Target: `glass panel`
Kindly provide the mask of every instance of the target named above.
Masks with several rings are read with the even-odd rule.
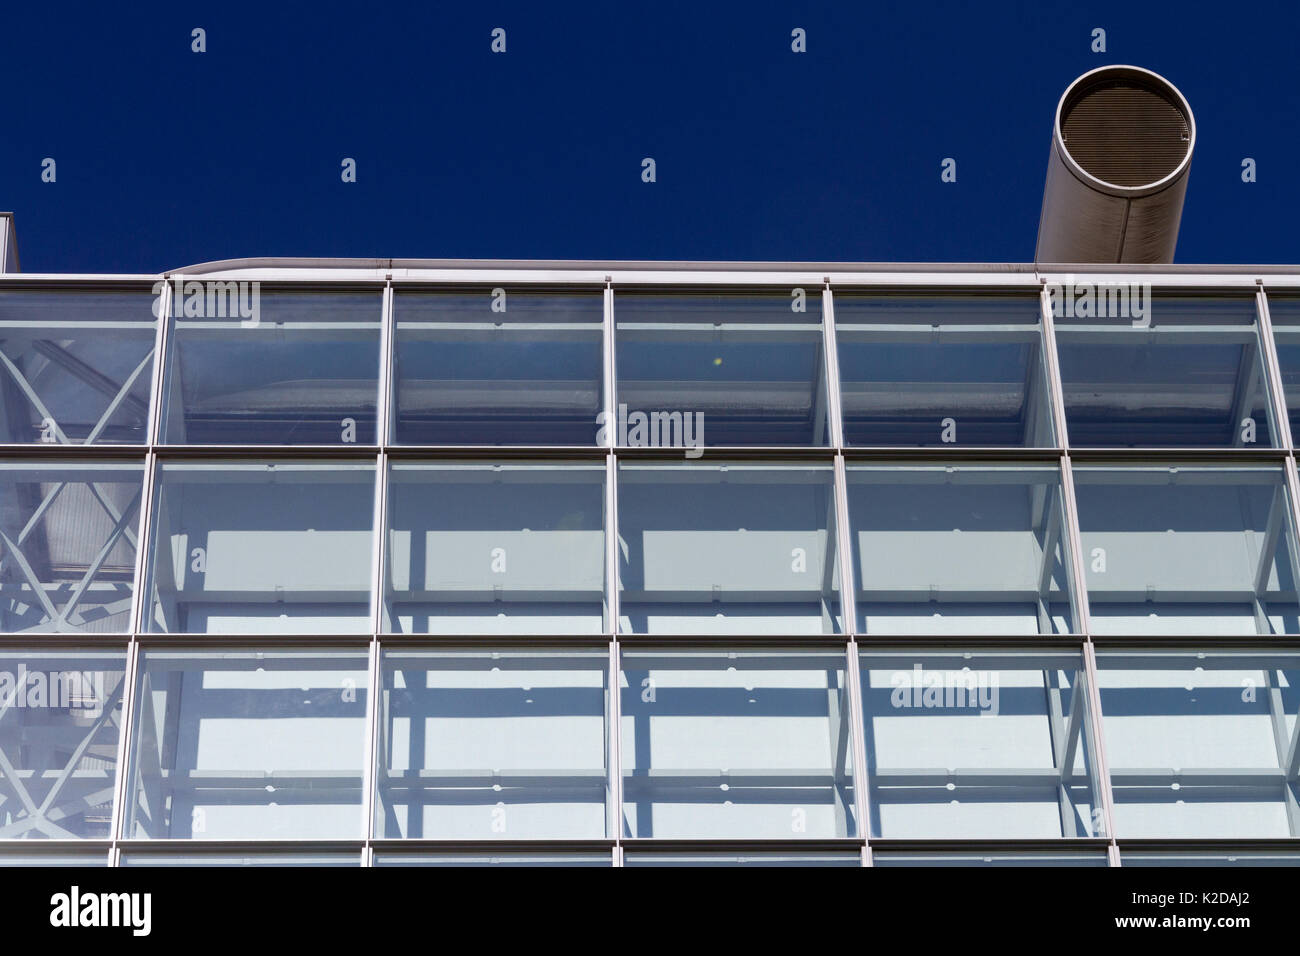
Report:
[[[873,854],[873,866],[884,867],[1108,867],[1108,859],[1105,850],[1068,854],[1039,851],[1009,851],[1003,850],[983,852],[957,851],[912,852],[875,850]]]
[[[832,473],[830,466],[802,465],[649,463],[619,466],[619,503],[621,631],[640,633],[727,634],[760,633],[790,634],[837,633],[841,630]]]
[[[812,853],[761,851],[738,853],[714,851],[689,852],[626,851],[624,865],[628,867],[719,867],[742,866],[767,867],[862,867],[861,854],[857,851]]]
[[[1053,299],[1057,313],[1056,334],[1070,444],[1074,446],[1154,447],[1169,446],[1275,447],[1279,442],[1271,416],[1253,297],[1151,297],[1149,287],[1137,286],[1077,287],[1075,316],[1068,315],[1069,291]],[[1078,304],[1087,291],[1122,294],[1130,301],[1127,310],[1121,303],[1101,317],[1078,315]]]
[[[375,444],[382,299],[381,291],[296,292],[261,290],[258,283],[186,282],[184,299],[172,298],[174,316],[163,415],[163,441],[178,444]]]
[[[845,439],[847,445],[918,446],[953,444],[972,446],[1054,446],[1042,340],[1041,299],[1036,295],[1009,296],[971,295],[926,296],[898,295],[861,295],[837,293],[834,300]]]
[[[0,293],[0,443],[144,444],[147,437],[158,299],[148,291],[13,291]]]
[[[472,839],[588,839],[606,836],[608,654],[605,650],[572,651],[454,652],[395,651],[384,655],[376,835],[385,838]]]
[[[1161,851],[1132,850],[1124,849],[1121,856],[1122,867],[1291,867],[1300,866],[1300,854],[1283,850],[1234,850],[1218,852],[1179,850],[1173,849]]]
[[[340,853],[290,851],[286,852],[234,851],[219,852],[205,851],[185,853],[123,850],[120,860],[121,866],[178,867],[355,867],[360,866],[360,852]]]
[[[385,629],[402,633],[602,633],[604,622],[605,539],[604,534],[604,465],[559,464],[394,464],[391,469],[388,496],[388,558],[385,600]]]
[[[1300,430],[1296,423],[1300,421],[1300,296],[1284,296],[1268,295],[1268,308],[1274,334],[1282,382],[1283,392],[1293,438]]]
[[[1070,632],[1073,616],[1059,474],[1057,467],[879,466],[848,469],[849,511],[858,581],[857,611],[862,634],[1046,634]]]
[[[0,867],[107,867],[108,850],[81,853],[65,851],[49,852],[33,852],[24,848],[16,852],[4,850],[0,850]]]
[[[1230,651],[1186,652],[1098,650],[1098,675],[1118,836],[1127,837],[1229,838],[1292,837],[1300,835],[1300,809],[1297,804],[1296,712],[1300,707],[1300,654],[1290,652]],[[1122,863],[1129,866],[1129,852],[1123,852]]]
[[[620,293],[615,298],[619,446],[684,447],[783,445],[825,445],[828,438],[820,288],[773,292]]]
[[[1233,635],[1300,632],[1295,579],[1295,537],[1281,468],[1169,467],[1075,467],[1074,472],[1093,633],[1100,634],[1196,634]]]
[[[110,830],[113,795],[119,762],[118,745],[125,664],[125,651],[26,651],[0,650],[0,840],[27,839],[107,839]]]
[[[119,633],[131,630],[130,614],[134,589],[137,534],[144,468],[139,464],[112,462],[84,464],[50,461],[8,461],[0,465],[0,630],[9,633]]]
[[[150,631],[176,633],[369,633],[375,467],[367,462],[320,463],[283,461],[272,463],[165,463],[159,469],[149,590],[151,598]]]
[[[1083,664],[1079,654],[1024,651],[881,651],[862,653],[860,660],[872,809],[871,836],[889,838],[980,839],[1086,837],[1103,835]]]
[[[127,838],[214,839],[354,839],[363,836],[361,809],[368,659],[364,651],[181,651],[143,650],[131,754],[129,805],[124,833]]]
[[[621,689],[625,836],[689,839],[823,839],[856,835],[850,718],[844,652],[753,651],[639,651],[623,647]]]
[[[484,289],[470,293],[397,292],[394,297],[395,329],[393,440],[402,444],[486,445],[595,445],[603,399],[603,293],[513,291]]]
[[[510,853],[477,853],[465,852],[443,853],[412,853],[380,851],[376,850],[374,861],[375,867],[444,867],[475,866],[536,867],[558,866],[571,867],[612,867],[612,856],[608,851],[601,853],[544,853],[534,852]]]

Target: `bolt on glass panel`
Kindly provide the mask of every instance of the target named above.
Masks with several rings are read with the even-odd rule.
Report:
[[[1073,311],[1069,289],[1059,289],[1052,295],[1059,360],[1070,445],[1077,447],[1275,447],[1281,444],[1272,415],[1253,296],[1151,296],[1149,284],[1076,287]],[[1084,316],[1079,307],[1090,289],[1095,303]]]
[[[880,867],[1105,867],[1109,865],[1106,849],[1070,853],[1030,850],[965,851],[957,850],[915,851],[891,851],[876,849],[872,853],[873,866]]]
[[[142,652],[134,718],[125,837],[135,839],[357,839],[363,835],[362,802],[368,660],[365,651],[148,650]]]
[[[1293,439],[1300,430],[1296,424],[1300,417],[1300,296],[1275,295],[1269,294],[1268,299],[1268,309],[1273,329],[1282,383],[1284,401],[1291,424],[1291,432]]]
[[[100,444],[145,444],[148,440],[149,403],[156,338],[158,298],[148,291],[82,291],[52,289],[0,291],[0,443]]]
[[[162,441],[172,444],[328,445],[375,444],[383,296],[379,290],[318,292],[261,290],[259,282],[187,281],[183,293],[173,295],[169,362],[164,390]]]
[[[1297,749],[1296,714],[1300,706],[1300,653],[1287,651],[1230,650],[1194,651],[1120,650],[1098,649],[1098,678],[1118,837],[1132,838],[1259,838],[1300,836],[1300,804],[1296,803],[1300,754]],[[1129,865],[1129,851],[1123,852],[1122,862]]]
[[[387,651],[383,659],[375,834],[380,838],[495,840],[605,838],[607,829],[608,652],[601,650]]]
[[[1088,711],[1086,675],[1081,655],[1073,651],[862,651],[860,661],[873,838],[948,839],[1066,838],[1104,836],[1104,818]]]
[[[638,650],[624,644],[621,660],[621,697],[624,836],[675,839],[825,839],[856,835],[851,717],[843,652],[748,650]]]
[[[771,851],[757,850],[738,853],[723,851],[647,851],[625,850],[624,865],[628,867],[724,867],[741,866],[764,867],[862,867],[861,854],[857,850],[810,853],[790,851]]]
[[[497,288],[466,292],[394,292],[395,329],[393,441],[400,444],[487,445],[595,445],[603,403],[603,292],[548,292]]]
[[[849,513],[858,586],[856,605],[860,632],[870,634],[925,635],[952,634],[1057,634],[1074,630],[1074,613],[1059,469],[1052,467],[891,465],[851,467],[847,471]]]
[[[1055,443],[1043,345],[1041,303],[1038,295],[874,295],[835,293],[835,320],[845,444],[867,446],[929,446],[936,445],[1053,447]]]
[[[119,765],[118,746],[126,656],[125,651],[37,651],[0,649],[0,840],[106,839],[110,834],[114,788]]]
[[[208,463],[169,462],[159,465],[148,589],[150,608],[146,628],[157,633],[368,633],[370,629],[375,466],[363,461],[312,462],[281,461]]]
[[[1096,634],[1194,634],[1217,635],[1290,634],[1300,632],[1300,610],[1297,606],[1295,535],[1283,471],[1277,467],[1145,466],[1139,467],[1075,466],[1074,477],[1092,630]]]
[[[615,297],[618,408],[607,424],[617,446],[626,447],[807,446],[826,446],[828,439],[825,360],[821,322],[821,288],[776,291],[619,293]]]
[[[0,631],[11,633],[117,633],[131,631],[130,613],[135,584],[135,565],[144,469],[140,463],[9,460],[0,464]]]
[[[386,544],[385,629],[401,633],[444,633],[595,634],[604,630],[605,534],[605,465],[562,463],[397,463],[390,468]]]
[[[619,517],[620,631],[657,634],[792,634],[839,633],[841,629],[832,468],[820,465],[683,463],[619,464]]]

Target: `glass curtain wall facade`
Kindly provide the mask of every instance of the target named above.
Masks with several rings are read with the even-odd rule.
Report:
[[[946,273],[480,265],[470,268],[272,267],[170,277],[0,277],[0,865],[880,865],[1300,865],[1300,514],[1292,420],[1300,403],[1300,276],[1172,273],[1098,277],[1151,284],[1142,319],[1062,312],[1044,285],[1066,277],[976,268]]]

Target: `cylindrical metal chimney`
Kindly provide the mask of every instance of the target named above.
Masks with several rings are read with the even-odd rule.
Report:
[[[1195,125],[1189,103],[1173,85],[1154,72],[1133,66],[1106,66],[1084,73],[1067,88],[1057,107],[1035,258],[1039,263],[1167,263],[1173,260],[1195,136]]]

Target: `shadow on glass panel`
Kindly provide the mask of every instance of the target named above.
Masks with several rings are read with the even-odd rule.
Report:
[[[867,634],[929,635],[1070,633],[1074,626],[1059,474],[1055,467],[941,466],[852,467],[848,471],[848,502],[858,583],[857,609],[860,629]]]
[[[602,633],[604,622],[605,539],[604,534],[604,466],[575,464],[393,464],[388,491],[387,572],[384,629],[400,633]]]
[[[0,781],[0,840],[31,839],[107,839],[110,831],[114,788],[119,764],[118,751],[126,651],[0,651]]]
[[[693,447],[794,445],[819,446],[827,444],[826,374],[821,319],[821,289],[758,293],[619,293],[615,299],[617,364],[620,425],[616,446],[678,446],[662,434],[669,426],[638,430],[633,415],[676,414],[683,418],[681,429],[694,428],[681,444]]]
[[[1118,836],[1130,838],[1271,838],[1300,836],[1300,806],[1297,802],[1300,762],[1295,715],[1300,707],[1300,654],[1292,651],[1210,650],[1204,652],[1102,649],[1098,651],[1098,676]],[[1128,852],[1122,853],[1123,865],[1130,865]]]
[[[958,652],[890,650],[860,654],[873,837],[915,839],[1075,838],[1104,835],[1082,659],[1077,653],[1018,651]]]
[[[197,309],[190,308],[190,298],[174,301],[169,365],[164,391],[162,440],[174,444],[375,444],[382,298],[380,291],[296,292],[261,290],[256,283],[189,282],[208,294]],[[236,291],[258,306],[247,319],[212,292],[212,286],[254,286]],[[206,303],[214,298],[222,302],[219,310]]]
[[[0,443],[145,444],[157,323],[155,316],[157,298],[144,289],[136,291],[11,290],[0,295]]]
[[[11,633],[120,633],[130,631],[143,469],[140,464],[105,461],[94,465],[52,461],[7,461],[0,472],[0,631]]]
[[[1288,497],[1280,468],[1170,467],[1076,467],[1074,471],[1081,538],[1094,634],[1176,634],[1247,635],[1297,632],[1296,551]]]
[[[738,649],[730,651],[623,651],[621,689],[624,836],[677,839],[822,839],[856,836],[850,713],[843,652],[761,651]]]
[[[376,827],[377,837],[480,840],[605,838],[607,831],[607,740],[608,654],[605,650],[571,651],[434,652],[412,651],[385,653],[382,676]]]
[[[835,322],[846,444],[888,446],[972,445],[1049,447],[1054,445],[1042,335],[1041,306],[1039,296],[950,296],[862,295],[841,293],[835,296]]]
[[[1252,297],[1151,297],[1147,289],[1147,314],[1141,318],[1057,316],[1056,333],[1069,439],[1072,446],[1139,447],[1275,447],[1279,442],[1273,423]]]
[[[805,465],[699,464],[623,464],[619,470],[619,546],[622,632],[661,634],[794,634],[837,633],[841,631],[838,572],[831,468]]]
[[[367,462],[316,463],[283,461],[276,463],[169,463],[159,466],[149,586],[150,608],[147,624],[150,631],[173,633],[369,633],[375,469]]]
[[[366,723],[367,657],[364,651],[178,651],[149,649],[142,654],[124,834],[129,839],[356,839],[362,836],[363,749]]]
[[[395,442],[403,444],[482,445],[593,445],[603,402],[603,293],[522,292],[484,289],[473,293],[431,292],[396,292],[394,304],[396,326],[393,433]]]

